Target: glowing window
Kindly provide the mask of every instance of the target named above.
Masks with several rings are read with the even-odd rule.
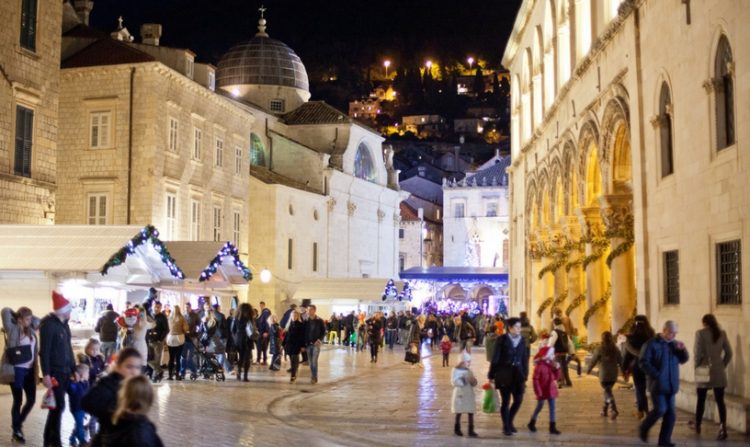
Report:
[[[266,166],[265,157],[265,151],[263,143],[259,136],[252,132],[251,137],[251,147],[250,160],[252,165],[259,166]]]
[[[354,167],[354,175],[359,178],[364,179],[371,182],[375,182],[377,179],[377,170],[369,148],[363,143],[361,143],[358,148],[355,156]]]

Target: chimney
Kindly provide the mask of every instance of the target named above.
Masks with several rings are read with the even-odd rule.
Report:
[[[155,46],[159,46],[159,41],[162,34],[162,24],[146,23],[141,26],[140,32],[143,44],[151,45]]]
[[[76,12],[82,23],[88,26],[89,24],[89,17],[94,5],[94,0],[74,0],[74,8]]]

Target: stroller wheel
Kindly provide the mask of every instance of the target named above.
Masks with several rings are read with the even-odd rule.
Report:
[[[216,381],[220,381],[222,382],[226,380],[226,378],[224,374],[223,373],[219,373],[217,374],[216,375]]]
[[[190,376],[190,380],[192,381],[196,381],[198,377],[199,376],[195,373],[191,373]]]

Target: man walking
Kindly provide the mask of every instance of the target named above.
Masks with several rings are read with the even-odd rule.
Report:
[[[385,342],[391,350],[392,350],[397,338],[398,320],[395,314],[391,313],[388,317],[385,324],[386,330]]]
[[[503,425],[503,432],[507,437],[516,432],[513,422],[514,418],[522,403],[525,384],[528,374],[528,348],[521,335],[521,321],[514,317],[507,320],[508,332],[497,338],[488,376],[488,380],[494,380],[495,388],[499,390],[501,395],[501,413]],[[512,406],[509,406],[511,397],[513,398]]]
[[[117,351],[117,342],[118,326],[116,321],[119,316],[113,309],[112,304],[108,304],[106,310],[98,320],[94,330],[98,333],[101,344],[101,352],[104,357],[105,362],[109,363],[112,357]]]
[[[71,334],[68,322],[72,309],[70,303],[63,295],[52,291],[53,311],[41,320],[40,329],[40,363],[44,386],[48,389],[52,389],[56,403],[56,407],[48,412],[43,438],[45,447],[62,447],[61,436],[61,421],[63,412],[65,408],[65,396],[71,376],[75,369],[75,359],[71,344]]]
[[[256,327],[258,331],[259,337],[256,343],[257,349],[257,356],[256,363],[267,365],[267,354],[269,343],[270,326],[268,321],[272,311],[266,307],[266,302],[262,301],[259,303],[260,313],[256,321]],[[262,356],[262,362],[260,361]]]
[[[167,335],[169,334],[169,328],[167,316],[162,312],[162,303],[156,300],[153,305],[153,313],[154,327],[147,332],[147,340],[149,344],[149,348],[153,353],[153,357],[147,362],[153,371],[152,381],[157,382],[161,381],[163,377],[162,360],[162,356]]]
[[[678,330],[676,322],[670,320],[664,323],[662,333],[651,339],[641,350],[640,366],[646,375],[652,402],[652,410],[648,414],[639,427],[639,437],[643,442],[647,442],[648,432],[659,419],[663,417],[658,442],[658,446],[675,446],[670,441],[676,418],[675,403],[675,396],[679,389],[679,365],[687,362],[689,357],[688,351],[683,343],[675,340]]]
[[[308,360],[311,372],[311,383],[316,384],[318,380],[318,359],[323,339],[325,335],[325,325],[322,319],[315,314],[317,310],[315,305],[309,305],[308,310],[308,319],[304,322],[305,343]]]
[[[182,359],[180,376],[184,377],[188,369],[193,373],[197,375],[197,368],[196,361],[198,341],[198,328],[200,324],[200,318],[197,311],[193,310],[189,301],[185,305],[186,310],[184,317],[188,325],[188,332],[186,335],[182,353]]]

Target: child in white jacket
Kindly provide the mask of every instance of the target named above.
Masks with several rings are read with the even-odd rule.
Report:
[[[474,388],[477,384],[477,380],[469,368],[471,356],[464,352],[462,361],[452,370],[452,380],[453,390],[451,410],[456,415],[455,420],[454,433],[458,436],[463,436],[460,425],[461,414],[468,413],[468,436],[473,437],[478,436],[474,429],[474,414],[476,410],[476,402]]]

